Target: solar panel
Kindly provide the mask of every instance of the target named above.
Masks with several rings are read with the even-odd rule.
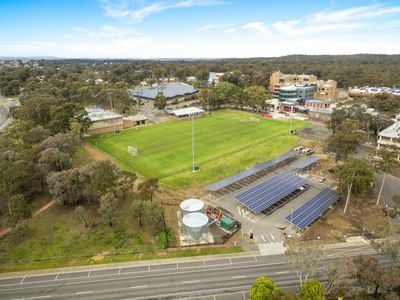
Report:
[[[288,171],[284,171],[278,175],[234,197],[245,206],[249,209],[255,213],[260,213],[265,210],[269,208],[305,184],[304,179]]]
[[[208,191],[217,191],[230,185],[245,178],[257,173],[263,170],[274,166],[288,159],[296,156],[296,152],[288,152],[273,159],[264,162],[248,169],[238,173],[212,184],[207,186]]]
[[[179,96],[184,96],[182,95],[197,93],[195,92],[199,91],[192,86],[184,83],[167,83],[167,84],[154,87],[149,87],[145,88],[137,89],[133,92],[133,96],[146,98],[154,100],[158,93],[162,92],[165,97],[169,99],[169,98],[173,98]]]
[[[307,158],[296,161],[289,166],[289,168],[298,169],[304,169],[315,163],[319,161],[321,159],[317,156],[313,155],[309,156]]]
[[[303,230],[306,228],[327,211],[334,203],[338,201],[340,197],[332,189],[326,188],[323,190],[297,209],[291,214],[286,217],[286,220],[296,226],[298,229]]]

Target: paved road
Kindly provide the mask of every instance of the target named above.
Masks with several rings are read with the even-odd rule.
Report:
[[[0,299],[184,299],[209,299],[208,295],[218,295],[211,298],[216,300],[229,299],[246,299],[248,289],[258,276],[265,275],[271,278],[281,287],[292,288],[298,285],[298,280],[296,276],[288,267],[284,255],[273,255],[269,256],[235,256],[219,258],[196,259],[189,261],[176,260],[176,262],[133,265],[116,268],[79,270],[75,272],[64,272],[31,276],[0,279]],[[356,256],[360,253],[374,255],[383,263],[388,264],[389,260],[374,251],[369,244],[355,244],[334,246],[325,250],[326,257],[321,266],[321,270],[328,264],[332,263],[345,256]],[[319,279],[323,279],[320,274]]]

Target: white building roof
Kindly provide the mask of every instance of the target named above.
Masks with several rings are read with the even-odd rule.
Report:
[[[174,114],[179,117],[179,116],[192,115],[196,115],[204,112],[204,110],[196,107],[189,107],[187,108],[179,109],[171,111],[174,113],[172,114]]]
[[[139,114],[135,115],[122,118],[125,120],[136,121],[148,120],[148,118],[146,116]]]
[[[112,119],[118,118],[122,118],[122,115],[116,113],[111,111],[107,111],[103,109],[95,107],[91,107],[93,108],[85,108],[85,109],[88,113],[88,118],[93,122]]]
[[[397,121],[397,122],[383,130],[379,133],[379,136],[390,138],[400,138],[400,121]]]

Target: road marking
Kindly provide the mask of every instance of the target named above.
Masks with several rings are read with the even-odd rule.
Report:
[[[166,276],[181,274],[179,275],[188,274],[195,274],[214,271],[223,270],[246,269],[248,268],[248,265],[240,265],[236,266],[236,264],[223,268],[201,269],[179,272],[180,273],[173,272],[169,272],[160,274],[138,275],[132,275],[124,276],[116,278],[112,278],[96,279],[90,280],[90,283],[111,282],[119,281],[124,279],[147,278],[153,278],[159,276],[163,277]],[[33,283],[24,283],[25,287],[21,286],[5,289],[0,289],[1,292],[12,291],[17,291],[26,290],[34,288],[42,288],[53,287],[58,286],[59,283],[54,283],[54,281],[46,281],[50,283],[44,285],[29,287],[31,286],[27,286]],[[287,265],[283,260],[278,262],[260,263],[252,267],[254,268],[263,268],[269,266]],[[63,286],[83,285],[87,285],[88,281],[76,281],[72,282],[65,282]],[[243,289],[247,289],[249,287],[244,285]],[[327,262],[327,263],[331,260],[323,260]],[[358,253],[357,256],[361,254],[362,253]],[[373,253],[377,256],[379,254]],[[339,261],[339,255],[337,258]],[[160,296],[165,296],[164,294]]]
[[[129,288],[133,289],[146,288],[149,286],[147,285],[142,285],[140,286],[132,286]]]
[[[248,276],[244,275],[241,275],[237,276],[233,276],[232,279],[246,278]]]
[[[275,242],[275,238],[273,234],[271,232],[270,235],[273,241]]]
[[[242,292],[243,298],[244,300],[248,300],[247,299],[244,292]]]
[[[282,271],[278,272],[275,272],[275,274],[287,274],[291,272],[289,271]]]
[[[75,292],[75,294],[79,295],[86,294],[90,294],[94,292],[92,291],[84,291],[80,292]]]
[[[201,281],[199,280],[192,280],[190,281],[183,281],[182,284],[184,284],[197,283]]]
[[[89,270],[87,278],[88,277],[90,277],[91,270]]]
[[[20,283],[21,284],[22,284],[26,277],[23,277],[23,278]]]
[[[57,273],[57,275],[54,280],[57,280],[60,274],[61,273]]]
[[[261,233],[260,235],[261,237],[264,242],[266,242],[265,238]]]

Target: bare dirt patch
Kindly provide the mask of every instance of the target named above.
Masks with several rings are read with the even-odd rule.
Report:
[[[93,159],[101,161],[102,160],[110,160],[113,158],[103,152],[92,147],[89,143],[85,142],[83,142],[82,141],[81,146]]]

